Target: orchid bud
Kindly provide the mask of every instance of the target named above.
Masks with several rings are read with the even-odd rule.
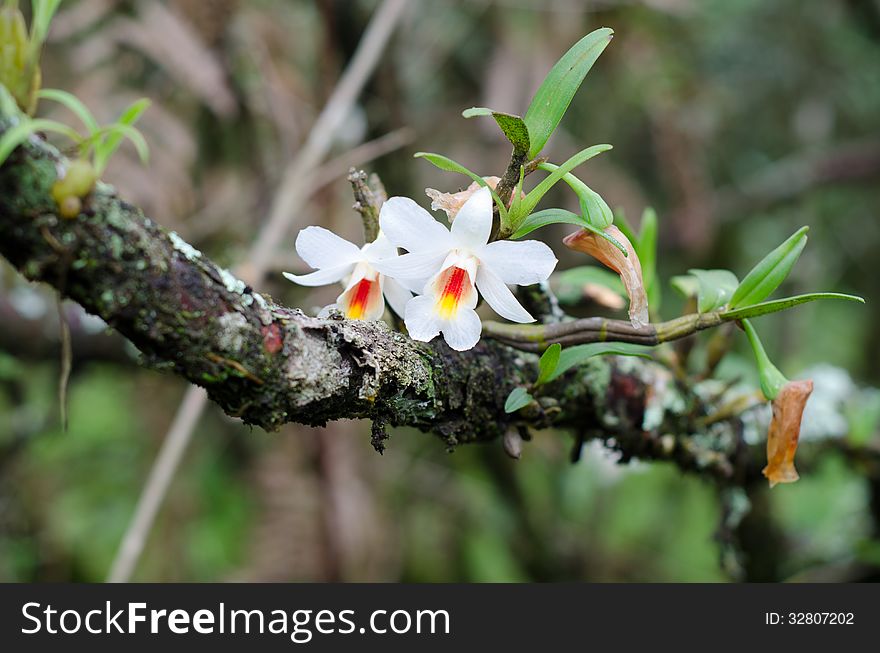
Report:
[[[77,159],[70,162],[63,176],[55,181],[51,190],[52,196],[59,208],[59,212],[62,217],[69,218],[77,217],[81,209],[81,199],[90,193],[97,179],[97,174],[91,163],[84,159]]]
[[[630,242],[618,228],[612,225],[604,229],[604,232],[625,246],[627,255],[606,239],[587,229],[583,229],[564,238],[563,243],[571,249],[585,253],[594,257],[606,266],[619,274],[630,300],[629,317],[634,327],[638,328],[649,324],[648,303],[639,258]]]
[[[813,382],[809,380],[788,381],[772,401],[772,409],[773,413],[769,429],[767,444],[767,453],[768,463],[762,471],[772,487],[779,483],[790,483],[798,480],[799,476],[794,466],[794,458],[797,449],[803,412],[807,401],[813,390]]]

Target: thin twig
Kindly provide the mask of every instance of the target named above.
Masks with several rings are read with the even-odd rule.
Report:
[[[385,47],[407,4],[406,0],[384,0],[373,16],[349,64],[311,130],[306,142],[284,172],[268,218],[248,255],[249,266],[236,271],[251,285],[259,285],[269,268],[273,251],[295,219],[297,210],[313,191],[315,175],[314,169],[328,153],[338,128],[347,117],[362,88],[374,70]],[[131,523],[124,536],[108,577],[109,582],[127,582],[131,577],[162,501],[207,401],[207,395],[200,388],[190,387],[187,392],[146,483]]]
[[[107,580],[112,583],[129,581],[140,557],[156,516],[184,453],[207,400],[207,396],[204,390],[195,386],[189,387],[179,408],[148,477],[134,513],[134,517],[127,530],[112,565]]]
[[[636,327],[627,321],[595,317],[541,325],[530,325],[489,322],[483,323],[483,334],[518,349],[534,352],[541,352],[551,344],[556,343],[566,346],[599,342],[616,342],[637,344],[650,346],[683,338],[699,331],[717,326],[726,320],[718,310],[707,313],[686,315],[669,321]]]
[[[68,429],[68,387],[72,366],[72,356],[71,335],[69,325],[63,309],[63,300],[59,292],[56,296],[56,304],[59,321],[59,329],[61,350],[60,355],[61,365],[59,379],[58,393],[62,431],[66,433]]]

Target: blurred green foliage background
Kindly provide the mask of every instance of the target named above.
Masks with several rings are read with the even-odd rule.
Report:
[[[296,228],[320,223],[358,242],[360,226],[344,176],[351,148],[394,131],[397,147],[364,166],[380,175],[391,195],[410,195],[426,206],[425,186],[456,191],[464,182],[410,157],[416,150],[440,151],[484,175],[502,173],[510,149],[491,121],[462,120],[460,110],[474,105],[521,113],[552,63],[583,34],[604,25],[617,36],[593,69],[546,151],[557,162],[592,143],[612,143],[615,149],[582,167],[582,178],[634,221],[648,205],[660,215],[659,271],[664,281],[693,267],[728,267],[741,274],[800,225],[810,224],[810,243],[785,287],[786,294],[829,289],[864,295],[869,304],[815,303],[757,322],[770,354],[788,377],[825,373],[846,404],[848,421],[822,433],[877,447],[878,392],[855,390],[880,384],[878,256],[880,249],[880,7],[876,0],[545,0],[414,0],[333,149],[340,161],[295,220]],[[273,434],[250,429],[212,409],[203,417],[134,577],[138,580],[672,581],[877,579],[880,562],[880,480],[829,449],[794,485],[734,496],[665,464],[617,464],[595,444],[572,465],[570,434],[539,432],[516,463],[505,456],[500,445],[468,446],[449,454],[428,434],[394,431],[384,457],[371,451],[368,424],[341,422],[319,430],[292,426]],[[53,27],[42,68],[46,85],[74,92],[104,121],[139,95],[154,101],[140,124],[153,150],[146,168],[124,147],[105,175],[127,199],[225,265],[240,261],[269,208],[284,164],[302,143],[378,3],[371,0],[292,2],[276,0],[66,0]],[[52,294],[24,283],[5,263],[0,268],[0,581],[98,581],[104,578],[185,386],[179,379],[139,367],[134,351],[72,305],[64,307],[74,330],[74,369],[70,384],[68,433],[61,432],[57,399],[58,331]],[[334,300],[336,289],[302,289],[283,281],[280,270],[305,270],[293,251],[294,229],[280,243],[266,290],[279,301],[309,310]],[[743,338],[719,374],[755,383]],[[558,250],[561,268],[584,263],[558,245],[566,229],[556,226],[539,233]],[[662,315],[674,318],[682,304],[665,283]],[[575,198],[560,188],[543,204],[575,209]],[[742,523],[733,514],[746,500],[753,508]]]

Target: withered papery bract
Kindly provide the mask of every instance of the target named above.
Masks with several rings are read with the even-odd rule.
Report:
[[[564,238],[563,243],[569,248],[592,256],[609,268],[619,274],[630,300],[629,316],[633,326],[640,327],[649,324],[648,303],[639,259],[631,243],[617,227],[611,225],[603,231],[626,247],[628,253],[627,257],[610,242],[593,232],[586,229],[582,229]]]
[[[454,219],[465,202],[482,186],[475,181],[469,185],[466,189],[455,193],[445,193],[432,188],[426,188],[425,193],[432,201],[431,210],[443,210],[450,221]],[[494,190],[501,179],[495,176],[489,176],[483,178],[489,187]]]
[[[772,401],[772,417],[768,433],[767,448],[768,465],[762,471],[772,487],[779,483],[790,483],[798,480],[799,476],[794,465],[794,459],[798,444],[803,413],[807,401],[813,390],[813,382],[810,380],[788,381]]]

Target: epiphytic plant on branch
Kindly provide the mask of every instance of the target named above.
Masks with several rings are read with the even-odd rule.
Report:
[[[611,41],[612,31],[604,27],[580,39],[552,68],[522,116],[486,108],[466,109],[463,117],[492,117],[512,146],[510,161],[500,177],[484,176],[439,153],[415,154],[440,169],[469,177],[471,185],[453,194],[427,189],[432,209],[444,211],[449,228],[411,198],[395,197],[371,204],[360,196],[377,198],[357,175],[353,178],[367,241],[362,248],[316,225],[300,231],[295,248],[314,273],[284,276],[300,285],[344,284],[337,299],[314,319],[273,304],[215,265],[174,234],[165,234],[147,221],[130,228],[140,241],[163,239],[163,246],[125,251],[120,261],[143,255],[142,267],[185,276],[189,289],[202,283],[201,306],[187,308],[206,335],[195,335],[133,310],[134,293],[145,291],[140,304],[168,300],[171,281],[155,287],[131,278],[131,296],[94,299],[87,293],[100,279],[83,276],[73,295],[153,355],[169,357],[164,347],[190,348],[198,356],[174,356],[173,369],[208,388],[214,401],[247,421],[272,428],[287,420],[317,423],[340,417],[373,417],[374,424],[401,423],[438,431],[453,446],[469,428],[496,437],[510,426],[524,430],[527,425],[569,427],[578,422],[577,395],[564,397],[563,377],[573,378],[594,356],[613,355],[645,357],[687,378],[687,361],[665,344],[729,322],[741,327],[754,350],[764,398],[773,402],[764,474],[772,484],[797,480],[793,463],[803,410],[812,388],[810,381],[788,381],[770,362],[750,320],[818,299],[864,300],[856,296],[827,292],[769,299],[790,272],[806,244],[806,226],[764,257],[741,281],[729,270],[693,270],[670,281],[694,311],[667,321],[660,320],[661,281],[657,275],[658,218],[646,209],[637,232],[573,171],[612,146],[594,144],[557,165],[543,151],[588,72]],[[57,2],[34,1],[34,24],[29,38],[15,2],[6,2],[0,15],[3,35],[0,165],[16,166],[15,152],[27,149],[34,134],[53,130],[73,140],[78,150],[74,163],[57,156],[56,178],[48,182],[54,205],[28,206],[46,231],[69,229],[69,239],[102,254],[99,224],[102,211],[119,210],[112,192],[95,184],[122,138],[130,138],[145,157],[147,145],[132,125],[147,104],[136,102],[113,125],[101,127],[79,100],[64,92],[39,89],[38,52]],[[609,270],[586,265],[556,274],[568,286],[593,285],[628,302],[628,321],[593,317],[575,319],[560,312],[548,282],[558,262],[548,243],[523,237],[555,223],[577,227],[561,242],[571,249],[594,258]],[[22,252],[2,251],[31,278],[48,279],[38,237],[3,215],[0,228],[20,243]],[[84,137],[64,124],[32,118],[38,98],[59,102],[76,114],[89,132]],[[576,195],[579,211],[539,207],[544,196],[561,181]],[[506,322],[482,321],[476,310],[481,299]],[[386,301],[400,334],[378,324],[386,314]],[[101,268],[95,261],[79,262],[73,252],[72,270]],[[524,181],[535,173],[547,174],[529,190]],[[319,373],[307,370],[309,356],[325,367]],[[578,301],[578,292],[560,296],[563,306]],[[212,340],[209,327],[220,323],[224,332]],[[126,232],[116,214],[108,229]],[[501,404],[494,401],[494,384],[504,389]],[[472,377],[485,380],[486,388],[471,389]],[[689,464],[698,456],[687,448],[681,458]],[[322,332],[320,347],[308,333]],[[480,409],[462,403],[484,401]],[[353,347],[364,356],[344,354]],[[434,341],[440,334],[449,348]],[[461,398],[464,387],[475,395]]]

